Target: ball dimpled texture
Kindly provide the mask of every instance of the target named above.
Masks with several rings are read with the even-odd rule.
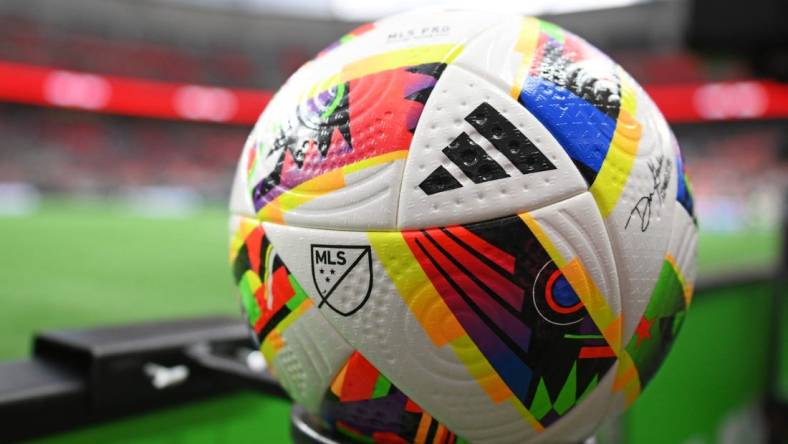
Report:
[[[295,401],[343,436],[370,442],[578,442],[587,437],[601,421],[632,404],[660,366],[680,328],[693,293],[697,231],[691,190],[676,140],[662,115],[644,91],[621,67],[579,37],[540,19],[485,11],[431,9],[398,15],[355,29],[300,68],[273,97],[248,138],[240,160],[231,197],[230,258],[244,312],[272,372]]]

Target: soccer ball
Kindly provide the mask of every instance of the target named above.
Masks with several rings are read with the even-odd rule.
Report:
[[[246,316],[272,372],[295,401],[339,433],[368,442],[575,442],[585,439],[603,419],[629,406],[656,372],[676,336],[693,293],[697,232],[692,197],[676,140],[654,103],[623,69],[579,37],[540,19],[483,11],[434,9],[398,15],[354,30],[299,69],[272,99],[245,144],[231,196],[231,260]]]

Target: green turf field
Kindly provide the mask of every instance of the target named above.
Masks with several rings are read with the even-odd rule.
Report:
[[[122,208],[97,203],[47,202],[41,210],[28,217],[0,218],[0,284],[2,309],[0,317],[0,359],[23,357],[29,353],[31,335],[37,330],[167,318],[213,313],[234,314],[239,313],[227,260],[226,218],[223,209],[213,207],[185,219],[153,219],[131,214]]]
[[[237,314],[238,307],[227,260],[227,226],[225,210],[216,206],[181,219],[157,219],[132,214],[121,206],[98,202],[49,201],[30,216],[0,218],[0,359],[20,358],[29,354],[31,334],[39,330],[187,316],[214,313]],[[702,235],[699,259],[701,270],[709,272],[745,264],[769,266],[777,256],[779,244],[774,233],[742,233],[735,235]]]

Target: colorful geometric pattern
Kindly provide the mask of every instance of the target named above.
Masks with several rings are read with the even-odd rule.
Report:
[[[677,201],[684,207],[697,225],[697,222],[694,210],[694,201],[691,184],[687,173],[685,169],[683,158],[681,154],[678,150],[678,145],[676,145],[676,161],[678,178],[677,197]]]
[[[292,114],[255,142],[246,159],[248,180],[253,179],[260,164],[273,165],[258,182],[250,182],[252,200],[259,219],[281,223],[286,212],[324,194],[340,189],[345,186],[345,176],[360,170],[406,157],[417,124],[427,99],[446,65],[438,62],[376,70],[373,61],[356,68],[366,75],[334,84],[328,89],[315,94],[294,109]],[[447,56],[439,50],[434,56]]]
[[[407,397],[358,352],[354,352],[334,380],[321,408],[321,416],[339,432],[359,442],[397,444],[413,443],[418,444],[451,444],[462,441]]]
[[[231,257],[235,279],[241,294],[241,300],[244,314],[268,362],[272,362],[276,353],[285,344],[281,333],[307,310],[312,307],[313,303],[273,249],[272,245],[266,236],[262,225],[243,220],[231,247]]]
[[[325,55],[331,52],[335,49],[352,41],[364,34],[374,29],[375,29],[375,23],[366,23],[354,29],[341,37],[318,53],[317,58],[323,57]]]
[[[371,234],[370,239],[376,252],[383,257],[389,276],[408,276],[417,283],[420,270],[446,306],[440,323],[420,312],[422,307],[410,307],[435,342],[463,342],[463,347],[473,343],[478,355],[468,356],[468,347],[463,352],[462,361],[485,361],[487,369],[477,378],[496,402],[509,399],[528,413],[537,429],[552,423],[568,412],[606,373],[615,361],[616,355],[568,280],[521,218],[515,216],[477,224],[405,232],[399,234],[409,251],[396,248],[394,240]],[[420,291],[419,303],[424,303],[423,286],[412,289],[402,279],[395,283],[407,304],[409,291]],[[403,256],[396,262],[384,260],[393,250],[402,255],[411,255],[418,262],[419,270],[403,270],[402,267],[414,267]],[[447,324],[449,315],[457,321]]]
[[[681,273],[672,257],[668,256],[664,262],[656,285],[652,293],[650,300],[634,334],[626,347],[637,368],[641,385],[645,386],[652,378],[665,358],[683,323],[691,298],[691,289],[687,286]]]
[[[610,213],[620,197],[636,156],[641,135],[641,125],[636,119],[636,91],[633,83],[621,68],[604,55],[581,39],[552,24],[533,18],[525,18],[515,50],[523,57],[510,94],[534,114],[560,143],[587,181],[604,217]]]
[[[568,153],[591,185],[606,155],[615,131],[616,123],[621,107],[620,84],[615,64],[582,40],[552,24],[532,18],[526,18],[515,50],[523,55],[516,80],[512,90],[512,96],[517,99],[546,126]]]

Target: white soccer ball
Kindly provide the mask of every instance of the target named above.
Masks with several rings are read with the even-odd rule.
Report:
[[[379,442],[576,442],[585,439],[603,419],[631,404],[656,371],[674,339],[692,295],[697,235],[692,199],[675,138],[654,103],[623,69],[579,37],[540,19],[498,13],[447,9],[402,14],[356,29],[303,66],[283,86],[260,117],[242,152],[231,200],[231,257],[245,313],[272,371],[293,399],[342,434]]]

